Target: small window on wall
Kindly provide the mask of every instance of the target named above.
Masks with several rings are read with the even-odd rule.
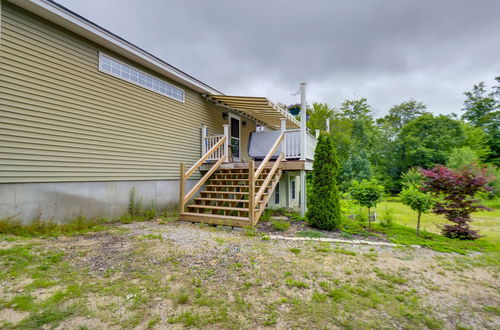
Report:
[[[291,199],[296,199],[296,195],[295,180],[291,180]]]
[[[279,186],[279,182],[278,182],[275,189],[274,199],[274,203],[277,204],[281,203],[280,202],[280,195]]]

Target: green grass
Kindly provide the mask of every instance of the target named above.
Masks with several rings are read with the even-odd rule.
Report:
[[[421,236],[416,238],[416,213],[400,202],[389,201],[385,201],[378,204],[376,209],[379,219],[388,211],[390,212],[394,222],[392,226],[383,225],[383,223],[377,222],[373,224],[373,232],[384,234],[391,242],[404,245],[419,245],[427,247],[440,252],[454,252],[464,254],[470,251],[496,251],[500,250],[500,226],[497,224],[500,219],[500,210],[495,209],[491,212],[487,211],[478,212],[473,214],[473,218],[472,227],[478,229],[482,236],[479,240],[470,241],[450,239],[440,235],[440,227],[448,221],[442,216],[436,215],[432,213],[423,214],[421,220]],[[347,221],[344,225],[343,230],[351,234],[369,235],[373,233],[368,233],[365,228],[366,223],[357,221]],[[351,212],[362,216],[367,210],[356,206]]]
[[[500,247],[500,229],[498,223],[500,220],[500,209],[495,208],[490,211],[485,211],[477,212],[472,214],[473,221],[471,223],[471,227],[479,231],[483,238]],[[385,207],[393,214],[395,224],[407,226],[412,228],[416,228],[417,214],[405,205],[399,202],[381,202],[376,208],[378,215],[381,216],[385,211]],[[421,220],[421,229],[433,233],[440,234],[440,226],[449,222],[442,215],[436,215],[432,213],[423,214]],[[494,207],[497,202],[491,201],[484,204],[489,207]]]
[[[8,219],[0,220],[0,234],[5,235],[11,235],[23,237],[53,237],[61,235],[71,235],[85,233],[91,231],[99,231],[108,228],[104,225],[107,223],[107,219],[88,219],[82,216],[80,216],[67,223],[63,224],[56,223],[50,220],[46,221],[40,220],[36,220],[28,224],[23,224],[19,221]]]

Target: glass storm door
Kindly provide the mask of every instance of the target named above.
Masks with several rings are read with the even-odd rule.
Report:
[[[230,143],[231,153],[233,160],[239,160],[240,158],[240,118],[232,114],[229,114],[229,123]]]

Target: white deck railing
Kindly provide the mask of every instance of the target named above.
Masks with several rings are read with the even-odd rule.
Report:
[[[301,159],[300,134],[300,129],[293,129],[291,130],[286,130],[284,139],[285,151],[285,159]],[[258,143],[258,146],[262,143],[263,150],[259,151],[263,153],[260,157],[264,157],[268,150],[270,141],[274,141],[279,133],[279,131],[264,131],[260,132],[253,132],[250,143]],[[207,136],[206,128],[203,134],[202,132],[202,155],[204,154],[220,141],[225,136],[224,134]],[[306,147],[305,158],[308,160],[314,160],[314,153],[317,142],[317,139],[307,131],[306,138]],[[229,151],[226,146],[227,142],[225,142],[224,147],[217,150],[207,158],[207,162],[215,161],[227,155]],[[273,156],[277,157],[281,151],[280,148]],[[250,155],[258,159],[258,155]],[[225,131],[227,131],[228,127],[224,127]]]
[[[293,130],[287,130],[285,139],[286,147],[286,159],[296,159],[300,158],[300,129],[295,129]],[[310,160],[314,160],[314,153],[317,142],[316,138],[311,134],[307,131],[306,138],[306,159]]]
[[[214,146],[222,139],[224,138],[224,135],[214,135],[212,136],[208,136],[204,138],[204,150],[209,150]],[[225,157],[224,150],[224,148],[220,148],[216,150],[207,158],[207,161],[211,161],[221,159],[219,158]]]

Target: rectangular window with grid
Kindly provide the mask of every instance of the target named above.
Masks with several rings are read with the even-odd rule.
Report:
[[[150,90],[174,99],[183,103],[185,95],[183,90],[157,78],[132,67],[102,53],[99,53],[99,70],[103,72]]]

